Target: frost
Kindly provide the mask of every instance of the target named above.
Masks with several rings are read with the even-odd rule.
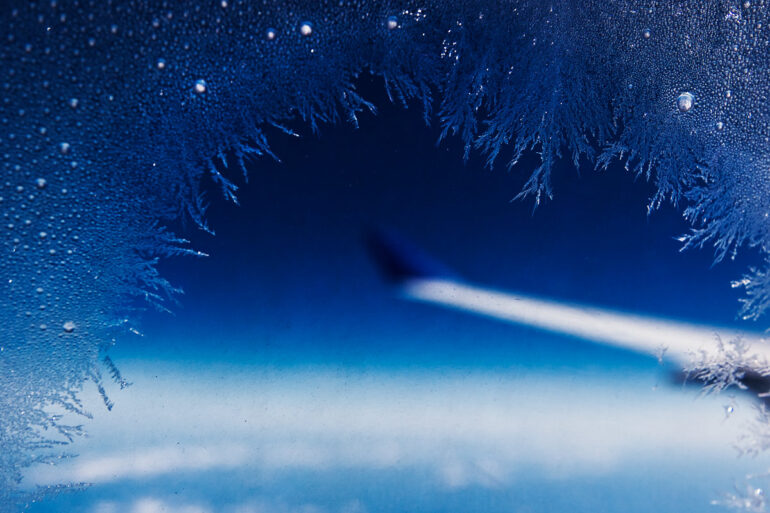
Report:
[[[724,506],[730,509],[758,513],[765,512],[766,500],[763,488],[756,488],[750,485],[746,485],[744,489],[740,489],[736,485],[734,493],[726,493],[721,500],[713,500],[711,504]]]
[[[512,167],[525,152],[538,151],[542,161],[520,193],[539,202],[553,195],[552,176],[558,159],[586,160],[603,169],[619,158],[629,171],[655,182],[658,191],[650,200],[651,210],[668,200],[681,205],[694,230],[683,239],[686,246],[713,246],[718,259],[734,255],[739,246],[751,246],[768,255],[770,198],[770,103],[768,11],[762,1],[695,0],[672,2],[561,0],[550,2],[517,0],[288,2],[284,0],[213,2],[193,0],[100,0],[41,2],[14,0],[0,8],[0,61],[0,231],[0,390],[0,504],[11,504],[23,468],[56,455],[55,449],[77,434],[52,413],[56,407],[84,416],[77,394],[89,379],[101,387],[101,368],[121,384],[126,382],[105,354],[114,339],[126,332],[142,303],[167,310],[179,291],[156,272],[158,259],[177,254],[198,254],[165,227],[189,221],[207,231],[205,183],[213,180],[226,198],[234,201],[249,158],[271,156],[269,134],[302,124],[317,132],[324,123],[357,122],[358,114],[376,109],[356,92],[356,79],[364,72],[381,77],[390,99],[406,106],[419,103],[427,121],[439,123],[443,137],[460,137],[467,157],[475,148],[493,164],[501,159]],[[742,315],[755,319],[770,305],[768,270],[752,270],[743,283],[748,291]],[[715,390],[740,380],[741,366],[726,366],[703,376]]]
[[[703,393],[708,394],[721,392],[727,388],[734,386],[746,390],[749,386],[745,383],[748,373],[753,376],[764,377],[770,376],[770,364],[750,351],[751,347],[744,339],[737,338],[724,342],[717,336],[718,348],[716,353],[699,352],[692,355],[692,361],[683,369],[688,379],[703,384]],[[760,398],[765,394],[760,393]]]

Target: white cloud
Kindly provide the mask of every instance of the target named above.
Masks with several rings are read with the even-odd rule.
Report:
[[[732,458],[732,444],[744,424],[734,419],[725,423],[719,399],[695,401],[682,391],[652,391],[653,378],[630,377],[627,383],[614,382],[602,387],[589,380],[544,375],[435,373],[389,375],[382,373],[343,374],[327,370],[296,370],[243,373],[230,369],[217,379],[215,370],[181,375],[155,368],[149,375],[133,372],[134,386],[118,399],[113,412],[99,416],[89,428],[93,436],[78,448],[82,455],[62,465],[35,469],[28,477],[31,482],[42,484],[70,480],[100,483],[214,469],[252,468],[256,470],[299,469],[327,472],[342,468],[431,468],[438,481],[451,488],[470,486],[499,487],[511,482],[521,472],[538,472],[554,477],[591,473],[600,475],[639,458],[703,457]],[[103,513],[114,513],[105,504]],[[157,507],[150,500],[144,508]]]
[[[96,504],[93,509],[91,513],[119,513],[119,506],[116,502],[110,501],[103,501]]]
[[[231,467],[244,464],[247,452],[238,446],[219,445],[192,447],[175,445],[167,447],[157,447],[114,454],[102,457],[97,456],[84,458],[75,461],[69,478],[75,481],[97,483],[128,478],[147,477],[187,470],[206,470],[219,467]]]
[[[214,513],[212,509],[205,505],[166,499],[158,497],[148,496],[134,500],[121,503],[116,501],[102,502],[95,505],[90,513]],[[273,501],[262,498],[255,498],[249,501],[224,507],[218,507],[216,513],[327,513],[325,509],[312,504],[302,504],[294,506],[288,505],[282,502]],[[338,513],[366,513],[366,510],[359,501],[353,501],[341,509]]]

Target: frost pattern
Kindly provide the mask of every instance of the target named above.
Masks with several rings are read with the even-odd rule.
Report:
[[[754,487],[750,485],[747,485],[742,489],[736,486],[734,492],[725,494],[722,499],[712,501],[712,505],[720,505],[735,510],[740,510],[755,513],[761,513],[766,511],[765,507],[767,503],[763,489]]]
[[[3,44],[0,48],[0,164],[4,178],[0,183],[0,321],[0,504],[12,504],[23,467],[57,456],[54,450],[80,432],[53,412],[62,410],[86,417],[77,394],[88,379],[100,388],[103,369],[121,385],[126,382],[105,354],[115,338],[129,329],[141,303],[165,309],[177,291],[156,270],[157,259],[178,253],[197,254],[163,226],[185,219],[206,230],[204,182],[215,181],[225,198],[236,200],[238,176],[250,158],[271,154],[267,137],[299,118],[314,131],[324,123],[355,122],[358,114],[375,108],[355,91],[355,79],[366,71],[382,78],[392,101],[421,104],[427,121],[438,120],[444,135],[461,137],[467,151],[483,151],[490,164],[501,160],[512,166],[524,152],[536,150],[543,158],[521,193],[540,202],[552,195],[551,176],[558,158],[586,159],[605,169],[615,159],[659,186],[650,208],[669,200],[680,205],[693,226],[685,246],[714,246],[717,258],[732,255],[743,244],[767,253],[770,194],[768,47],[770,22],[765,1],[703,0],[654,1],[536,0],[345,0],[332,2],[217,0],[14,0],[0,7]],[[768,269],[754,270],[741,282],[748,291],[744,315],[756,318],[770,305]]]
[[[687,379],[703,384],[702,392],[705,394],[718,393],[730,387],[736,387],[744,390],[748,388],[746,381],[752,377],[763,378],[770,376],[770,363],[750,352],[751,346],[745,340],[738,338],[725,342],[718,338],[718,348],[717,353],[711,354],[704,351],[692,355],[692,361],[684,369]],[[758,392],[760,398],[770,396],[770,390]]]

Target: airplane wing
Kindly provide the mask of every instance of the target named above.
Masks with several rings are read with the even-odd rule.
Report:
[[[707,326],[536,297],[518,293],[500,291],[467,282],[393,231],[378,230],[368,235],[367,244],[370,252],[387,279],[396,285],[407,299],[458,310],[507,322],[535,327],[540,329],[653,356],[673,362],[681,369],[693,368],[699,362],[738,362],[741,366],[734,370],[744,388],[761,394],[770,390],[770,377],[756,370],[767,369],[770,375],[770,347],[763,334],[743,332],[727,328]]]

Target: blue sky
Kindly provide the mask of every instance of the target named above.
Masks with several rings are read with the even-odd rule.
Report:
[[[680,253],[676,238],[688,227],[668,206],[647,217],[646,201],[653,188],[615,166],[603,172],[563,164],[554,179],[555,198],[533,212],[531,201],[511,202],[536,161],[530,157],[508,172],[502,164],[490,172],[476,155],[465,165],[454,141],[435,146],[437,131],[421,125],[420,112],[385,106],[377,117],[364,117],[359,130],[341,126],[297,139],[275,134],[275,149],[283,163],[256,161],[238,207],[214,198],[209,216],[217,237],[189,230],[194,248],[212,255],[203,259],[174,259],[162,265],[166,277],[186,290],[173,316],[149,311],[137,327],[143,336],[126,336],[110,353],[133,387],[110,391],[116,409],[107,414],[91,390],[87,401],[96,414],[89,437],[75,445],[81,456],[57,469],[35,470],[30,482],[54,482],[64,477],[94,482],[93,488],[36,506],[32,512],[64,510],[100,513],[315,511],[343,512],[382,511],[700,511],[747,473],[765,469],[765,461],[738,459],[732,445],[744,431],[752,413],[749,403],[736,398],[737,414],[726,420],[723,406],[733,401],[729,396],[696,399],[697,391],[669,385],[669,370],[653,359],[564,337],[403,301],[380,277],[361,242],[369,226],[392,226],[471,281],[530,294],[700,323],[747,327],[735,319],[739,293],[728,286],[751,261],[752,253],[713,267],[709,250]]]

